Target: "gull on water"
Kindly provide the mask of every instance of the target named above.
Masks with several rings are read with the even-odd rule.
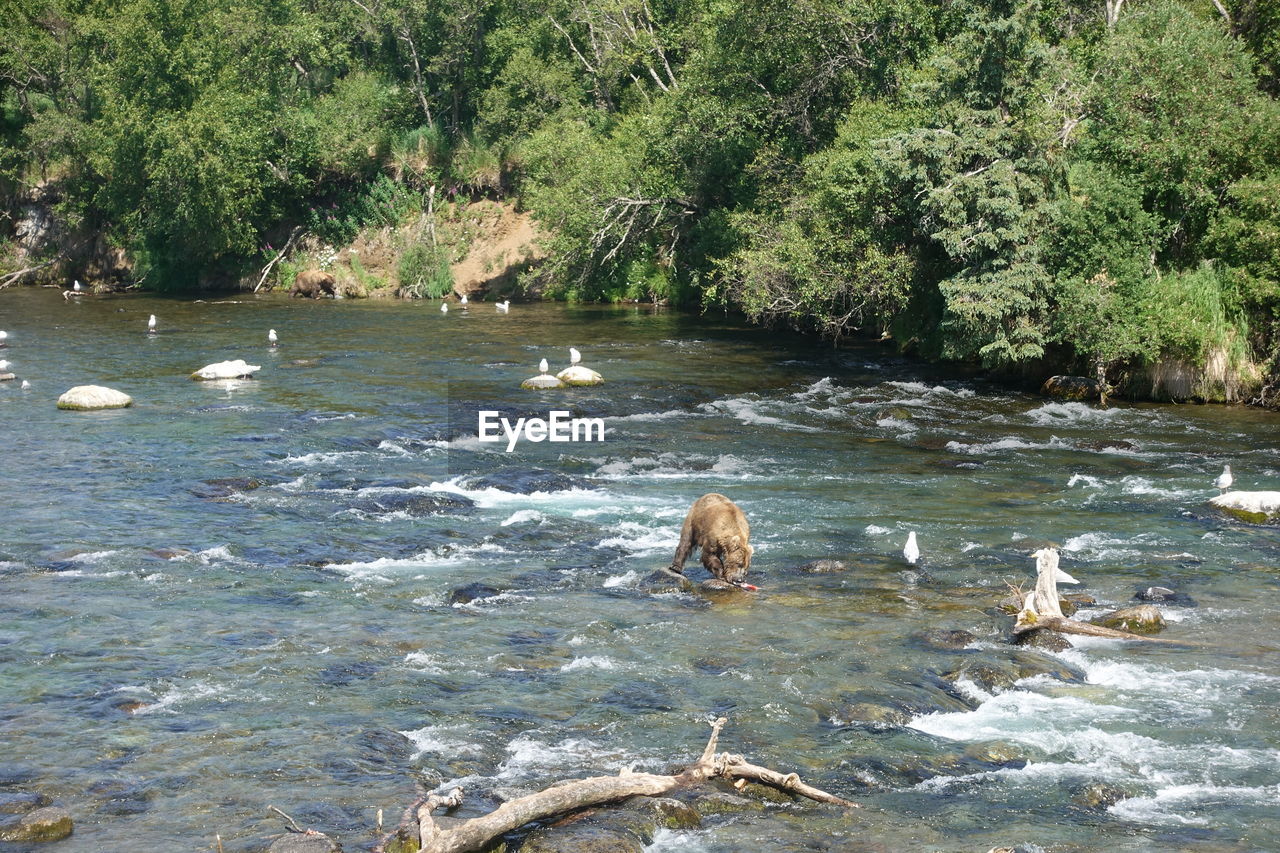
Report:
[[[501,302],[494,303],[496,310],[502,313],[508,313],[510,305],[509,299]]]
[[[275,329],[270,329],[268,335],[268,339],[270,346],[275,347],[278,343],[278,337]]]
[[[0,330],[0,347],[7,346],[7,339],[8,335],[7,331]]]
[[[81,292],[82,288],[81,284],[78,279],[73,281],[73,290],[77,293]]]
[[[461,305],[466,306],[468,303],[468,297],[464,292],[460,297],[460,301]]]
[[[148,333],[155,333],[156,329],[157,321],[156,315],[151,314],[148,321]]]
[[[442,313],[448,313],[448,302],[442,302],[440,309]]]
[[[7,360],[0,359],[0,371],[7,371],[11,363]]]
[[[23,380],[21,384],[21,390],[28,390],[32,387],[29,381]]]
[[[1234,479],[1229,465],[1224,465],[1223,471],[1215,481],[1215,485],[1222,493],[1230,488],[1234,481]]]
[[[911,531],[903,549],[903,556],[906,561],[913,565],[917,562],[920,556],[920,550],[918,545],[915,531]]]

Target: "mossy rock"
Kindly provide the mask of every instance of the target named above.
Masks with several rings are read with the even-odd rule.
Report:
[[[1130,792],[1109,783],[1101,782],[1095,782],[1087,785],[1076,793],[1072,798],[1073,802],[1082,807],[1091,810],[1104,810],[1117,803],[1132,796]]]
[[[760,801],[720,791],[712,791],[698,797],[693,804],[693,808],[701,815],[724,815],[763,811],[764,805]]]
[[[542,374],[522,381],[520,387],[527,390],[536,390],[557,389],[567,387],[565,383],[557,377],[546,374]]]
[[[1111,613],[1103,615],[1091,620],[1093,624],[1137,634],[1157,634],[1165,628],[1166,623],[1158,608],[1153,605],[1146,604],[1121,609]]]
[[[114,389],[93,385],[72,387],[57,399],[57,408],[62,410],[85,411],[130,407],[134,402],[130,396]]]
[[[583,821],[564,826],[547,827],[535,830],[527,835],[517,848],[520,853],[643,853],[645,845],[638,837],[624,830],[599,826],[589,822]]]
[[[1002,765],[1008,765],[1025,762],[1027,758],[1025,750],[1021,747],[1010,742],[997,740],[979,742],[966,746],[964,753],[966,757],[987,764]]]
[[[1234,491],[1223,494],[1211,499],[1210,504],[1227,515],[1242,521],[1253,524],[1265,524],[1280,521],[1280,491],[1258,491],[1254,492]]]
[[[561,371],[555,376],[567,386],[579,387],[599,385],[604,383],[604,379],[598,372],[579,365],[574,365]]]
[[[73,831],[73,821],[71,815],[63,809],[56,807],[42,807],[0,826],[0,841],[19,842],[48,842],[61,840],[71,835]]]
[[[1101,395],[1101,387],[1097,381],[1086,377],[1060,375],[1048,378],[1042,386],[1041,393],[1054,399],[1070,401],[1082,401],[1099,399]]]
[[[638,813],[653,820],[655,825],[674,830],[694,829],[701,825],[701,817],[695,809],[683,802],[669,797],[635,797],[625,803],[624,809]]]

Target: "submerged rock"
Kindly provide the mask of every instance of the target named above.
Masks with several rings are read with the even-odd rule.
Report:
[[[1094,782],[1086,786],[1075,794],[1072,798],[1075,803],[1085,808],[1093,810],[1104,810],[1117,803],[1132,796],[1130,792],[1109,783],[1101,782]]]
[[[1092,623],[1106,627],[1138,634],[1154,634],[1164,629],[1166,623],[1158,608],[1153,605],[1147,604],[1122,609],[1091,619]]]
[[[1098,400],[1101,395],[1101,387],[1097,381],[1086,377],[1060,375],[1051,377],[1044,382],[1041,389],[1043,395],[1056,399],[1072,401]]]
[[[468,604],[473,601],[490,598],[499,595],[503,591],[494,587],[478,582],[457,588],[450,592],[448,599],[450,605]]]
[[[652,594],[675,592],[692,592],[695,587],[692,581],[688,577],[665,568],[661,568],[654,571],[644,578],[639,585],[641,589]]]
[[[964,649],[976,640],[976,634],[963,630],[931,629],[918,634],[914,637],[920,644],[931,648],[951,651]]]
[[[476,489],[491,488],[503,491],[526,495],[542,492],[552,492],[576,489],[595,489],[596,487],[582,479],[557,472],[538,468],[506,468],[491,474],[480,477],[471,482],[471,487]]]
[[[1280,520],[1280,491],[1233,491],[1211,498],[1210,504],[1233,517],[1246,522],[1260,524]]]
[[[268,849],[268,853],[336,853],[342,849],[334,840],[323,834],[313,830],[303,833],[292,832],[276,839]]]
[[[844,561],[833,559],[819,559],[798,566],[795,570],[801,572],[813,574],[832,573],[847,571],[848,566]]]
[[[129,395],[107,387],[92,385],[85,385],[71,388],[59,397],[56,404],[58,409],[82,411],[129,407],[133,401]]]
[[[1026,749],[1009,741],[986,741],[970,744],[964,748],[964,757],[987,764],[1006,766],[1016,764],[1025,764],[1027,760]]]
[[[1141,601],[1156,602],[1168,605],[1176,605],[1190,607],[1196,607],[1198,603],[1188,595],[1163,586],[1152,586],[1137,591],[1134,597]]]
[[[51,806],[37,809],[9,822],[0,825],[0,841],[19,842],[46,842],[62,840],[73,833],[73,821],[71,815],[63,809]]]
[[[45,806],[49,804],[49,799],[44,795],[32,792],[20,792],[0,792],[0,815],[7,814],[23,814]]]

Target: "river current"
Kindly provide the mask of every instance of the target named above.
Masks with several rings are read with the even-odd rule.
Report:
[[[974,851],[1026,842],[1047,851],[1275,850],[1280,833],[1280,662],[1278,648],[1280,529],[1225,520],[1205,505],[1226,462],[1242,489],[1280,488],[1278,416],[1242,408],[1062,403],[933,372],[876,346],[832,347],[715,318],[637,307],[459,306],[241,296],[192,302],[140,296],[63,299],[56,289],[0,290],[1,356],[31,388],[0,382],[0,788],[50,794],[76,816],[76,833],[49,851],[189,850],[257,851],[284,828],[269,804],[359,850],[370,848],[378,809],[393,824],[420,782],[468,788],[467,815],[560,778],[633,768],[661,772],[698,756],[713,716],[728,716],[721,746],[864,804],[852,813],[807,802],[775,803],[656,837],[650,851]],[[1162,584],[1180,595],[1160,607],[1176,646],[1075,638],[1058,653],[1008,645],[1012,619],[994,608],[1012,584],[1031,588],[1034,550],[1049,543],[1096,604],[1084,616],[1134,602],[1135,591]],[[729,495],[751,519],[756,592],[716,598],[646,589],[645,576],[670,561],[687,506],[707,491]],[[605,442],[493,444],[477,441],[477,411],[544,417],[554,408],[606,420]],[[542,357],[563,368],[571,345],[608,381],[595,389],[520,391]],[[133,395],[133,408],[88,414],[55,410],[57,395],[76,384],[103,384]],[[192,382],[195,368],[236,357],[262,367],[253,381]],[[900,555],[914,529],[924,556],[912,567]],[[843,561],[839,572],[803,568],[821,559]]]

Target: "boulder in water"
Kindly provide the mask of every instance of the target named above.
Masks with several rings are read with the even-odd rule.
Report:
[[[1164,629],[1166,623],[1158,608],[1153,605],[1147,604],[1122,609],[1093,619],[1091,623],[1136,634],[1154,634]]]
[[[844,561],[833,559],[819,559],[800,565],[796,570],[801,572],[813,574],[818,574],[842,572],[848,569],[848,565]]]
[[[521,388],[526,389],[538,390],[562,388],[567,387],[564,381],[558,377],[548,374],[541,374],[525,380],[521,382]]]
[[[598,385],[604,382],[603,377],[597,372],[581,365],[573,365],[559,372],[555,377],[568,386],[589,386]]]
[[[10,381],[16,379],[16,374],[9,372],[0,372],[0,381]]]
[[[71,815],[63,809],[53,806],[40,808],[28,813],[17,819],[0,825],[0,841],[17,842],[45,842],[62,840],[73,833],[73,821]]]
[[[237,359],[210,364],[203,367],[191,374],[191,378],[195,380],[219,380],[245,378],[251,378],[262,367],[248,364],[243,359]]]
[[[71,388],[57,399],[57,409],[84,411],[128,407],[132,405],[132,398],[122,392],[102,386],[86,385]]]
[[[1043,395],[1056,399],[1071,401],[1085,401],[1101,399],[1101,387],[1096,380],[1078,376],[1065,376],[1061,375],[1051,377],[1045,381],[1041,389]]]
[[[1210,504],[1233,517],[1246,522],[1259,524],[1280,520],[1280,491],[1231,491],[1212,498]]]

